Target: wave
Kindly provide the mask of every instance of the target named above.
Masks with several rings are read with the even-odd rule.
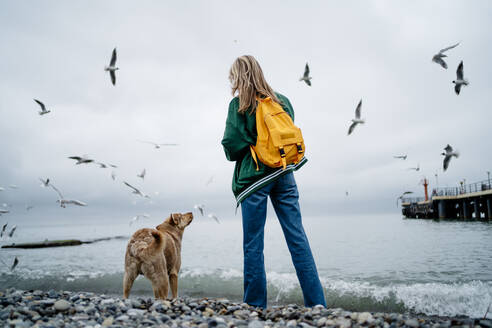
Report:
[[[366,281],[346,280],[335,278],[321,277],[329,307],[338,307],[354,311],[389,312],[409,312],[429,315],[452,316],[463,315],[471,317],[482,317],[487,307],[492,300],[492,281],[478,281],[439,283],[375,283]],[[20,289],[88,291],[110,295],[121,296],[123,273],[90,273],[76,272],[64,275],[38,272],[38,277],[20,271],[15,273],[1,273],[0,278],[0,285],[4,288],[14,287]],[[243,284],[241,271],[234,269],[206,270],[194,268],[181,270],[179,283],[181,295],[193,297],[224,297],[234,301],[241,301]],[[270,305],[297,303],[302,305],[303,299],[296,275],[292,273],[268,272],[267,279]],[[152,288],[148,280],[141,276],[136,280],[132,290],[132,296],[153,297]]]

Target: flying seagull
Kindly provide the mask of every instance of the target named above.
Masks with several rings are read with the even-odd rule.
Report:
[[[128,183],[124,181],[123,182],[123,183],[132,189],[133,189],[132,193],[133,193],[140,196],[147,198],[149,198],[151,197],[143,193],[138,189],[134,187]]]
[[[309,86],[311,86],[311,81],[312,77],[309,76],[310,72],[310,70],[307,62],[306,64],[303,76],[299,79],[299,81],[303,81]]]
[[[0,217],[2,214],[6,214],[10,212],[10,211],[2,209],[0,209]]]
[[[448,56],[443,53],[449,50],[454,48],[460,44],[459,42],[454,45],[441,49],[438,53],[433,56],[432,61],[436,63],[441,65],[444,69],[446,69],[448,68],[447,63],[442,59]]]
[[[459,96],[462,85],[468,86],[467,85],[469,84],[468,80],[463,77],[463,61],[461,61],[457,69],[456,76],[457,74],[457,76],[456,80],[454,80],[451,82],[455,84],[455,91],[458,96]]]
[[[418,163],[417,167],[412,167],[407,169],[410,170],[415,170],[416,172],[420,171],[420,167]]]
[[[205,205],[201,204],[194,205],[194,208],[197,209],[198,209],[202,216],[204,215],[204,209]]]
[[[10,269],[12,271],[15,269],[19,262],[18,258],[16,257],[18,256],[16,256],[12,265]]]
[[[5,223],[2,227],[2,229],[0,233],[0,238],[3,237],[4,234],[6,230],[8,223]]]
[[[66,205],[71,204],[77,205],[80,206],[87,206],[87,204],[78,200],[75,200],[65,199],[61,192],[52,184],[50,184],[50,186],[59,196],[59,200],[58,198],[57,202],[60,203],[60,207],[65,208],[66,208]]]
[[[207,215],[209,216],[207,217],[214,219],[219,225],[220,223],[217,216],[215,214],[211,213]]]
[[[214,180],[214,176],[212,176],[214,175],[210,176],[210,178],[206,181],[205,186],[207,186],[213,182]]]
[[[146,169],[144,168],[140,174],[137,174],[137,177],[142,178],[140,179],[144,180],[146,173]]]
[[[114,48],[112,54],[111,58],[110,65],[105,67],[105,71],[109,71],[111,79],[112,84],[115,85],[116,81],[116,78],[115,71],[119,69],[119,68],[114,65],[116,65],[117,55],[116,48]]]
[[[111,173],[111,177],[113,181],[116,180],[116,174],[113,170]]]
[[[108,166],[115,168],[117,168],[117,166],[112,164],[107,164],[100,162],[96,162],[97,166],[98,164],[100,168],[108,168]]]
[[[18,189],[18,186],[13,184],[12,184],[8,186],[10,187],[8,188],[14,189]]]
[[[10,238],[14,236],[13,235],[17,227],[15,226],[17,225],[14,225],[8,235]]]
[[[41,187],[48,187],[49,185],[50,179],[48,178],[45,180],[44,180],[41,178],[38,179],[42,182]]]
[[[0,187],[0,191],[3,191],[6,190],[2,187]]]
[[[129,224],[130,226],[135,222],[141,218],[149,218],[150,216],[150,215],[143,213],[145,214],[139,214],[133,217]]]
[[[32,209],[33,208],[35,207],[31,205],[27,205],[26,207],[26,211],[28,211]]]
[[[399,159],[406,160],[407,156],[408,155],[399,155],[397,156],[393,156],[394,158]]]
[[[173,143],[157,143],[149,141],[138,140],[136,140],[140,142],[149,144],[154,145],[155,149],[158,149],[162,147],[160,146],[176,146],[179,144]]]
[[[402,193],[403,194],[398,197],[396,202],[396,206],[398,206],[398,201],[403,199],[404,196],[410,194],[414,193],[411,191],[406,191]]]
[[[352,119],[352,123],[349,128],[348,133],[348,135],[350,135],[358,124],[364,124],[365,122],[365,120],[361,119],[361,113],[362,99],[361,99],[355,111],[355,117],[356,118]]]
[[[43,115],[47,114],[51,112],[51,110],[46,110],[46,108],[44,104],[40,101],[36,99],[33,100],[37,103],[38,103],[41,108],[41,111],[37,112],[40,114],[38,115]]]
[[[443,162],[443,171],[446,171],[449,165],[450,161],[453,156],[457,158],[459,157],[459,153],[458,151],[454,151],[452,147],[448,144],[444,149],[446,151],[440,154],[444,156],[445,156]]]
[[[67,158],[71,159],[76,160],[76,165],[83,164],[87,164],[93,162],[94,162],[94,160],[87,157],[87,155],[82,155],[84,156],[72,156]]]

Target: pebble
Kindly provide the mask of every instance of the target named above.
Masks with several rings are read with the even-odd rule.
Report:
[[[69,302],[63,299],[59,300],[58,299],[55,303],[54,301],[54,306],[55,310],[60,311],[65,311],[69,309],[71,305]]]
[[[117,328],[135,327],[188,328],[194,327],[205,328],[213,327],[222,328],[276,328],[285,327],[308,328],[320,327],[355,328],[397,328],[401,327],[416,328],[468,328],[473,327],[492,328],[492,321],[482,318],[452,317],[428,317],[421,315],[390,313],[353,312],[338,308],[329,309],[319,306],[308,308],[293,304],[270,307],[266,309],[256,308],[243,303],[235,303],[227,299],[189,298],[180,298],[172,301],[135,298],[123,300],[117,297],[84,292],[48,291],[25,291],[12,289],[0,290],[0,327],[61,327],[72,328],[83,327],[102,328],[106,327]]]

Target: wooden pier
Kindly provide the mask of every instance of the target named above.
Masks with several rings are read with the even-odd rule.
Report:
[[[433,190],[430,198],[402,198],[402,214],[407,218],[449,219],[487,221],[492,220],[492,188],[490,180],[488,180],[453,188],[437,188]]]

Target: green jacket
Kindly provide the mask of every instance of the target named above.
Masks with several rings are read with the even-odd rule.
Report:
[[[222,142],[226,157],[230,161],[236,161],[232,182],[232,190],[237,202],[237,206],[247,197],[252,193],[286,173],[295,171],[307,162],[305,156],[298,164],[289,164],[285,170],[281,168],[271,168],[258,161],[259,171],[256,170],[256,165],[251,155],[249,146],[256,144],[257,135],[256,124],[256,116],[248,111],[243,114],[238,113],[239,103],[239,98],[236,97],[230,102],[224,135]],[[283,108],[291,117],[294,121],[294,112],[291,104],[287,97],[277,93],[276,94]]]

